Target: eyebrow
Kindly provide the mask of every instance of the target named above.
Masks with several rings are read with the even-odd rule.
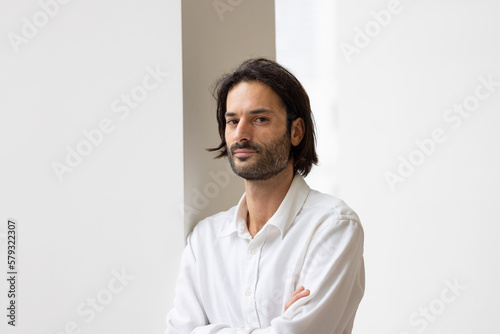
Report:
[[[259,109],[252,110],[248,113],[251,115],[259,114],[263,114],[274,113],[274,111],[269,109],[263,108],[257,108]],[[238,115],[236,113],[227,111],[225,114],[225,117],[233,117]]]

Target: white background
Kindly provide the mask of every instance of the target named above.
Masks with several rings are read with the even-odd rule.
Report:
[[[500,252],[498,240],[500,213],[498,209],[500,182],[499,120],[500,87],[457,127],[442,119],[445,112],[474,93],[480,76],[487,77],[491,74],[496,82],[500,82],[500,46],[498,40],[500,5],[494,1],[401,1],[389,23],[371,36],[369,45],[347,58],[341,50],[342,41],[355,47],[356,26],[362,30],[374,19],[371,13],[388,8],[389,1],[337,1],[332,4],[320,1],[280,1],[276,1],[277,25],[277,58],[295,71],[310,93],[319,131],[320,161],[327,161],[307,178],[311,186],[341,197],[359,213],[365,232],[366,291],[355,322],[354,333],[434,333],[445,334],[498,333],[497,323],[500,271],[497,264]],[[429,138],[434,128],[442,128],[447,137],[403,182],[397,183],[392,191],[384,175],[388,171],[397,173],[400,155],[407,158],[418,148],[414,141]],[[453,302],[443,302],[441,295],[446,279],[463,287],[457,296],[449,292],[444,295]]]
[[[6,326],[5,234],[1,240],[1,333],[162,333],[165,328],[165,317],[173,299],[173,289],[184,242],[182,216],[178,208],[183,195],[182,123],[181,9],[179,1],[148,0],[143,2],[114,0],[110,1],[73,1],[60,6],[59,10],[16,54],[7,37],[9,32],[21,34],[24,17],[30,18],[41,9],[37,1],[1,1],[1,23],[0,150],[1,154],[0,193],[1,234],[5,232],[8,217],[17,219],[19,226],[18,254],[19,266],[18,327]],[[72,172],[64,175],[60,183],[50,165],[55,161],[64,163],[68,145],[74,149],[85,138],[81,131],[95,129],[104,117],[112,120],[114,128]],[[141,85],[149,67],[157,69],[170,74],[125,118],[112,111],[111,103]],[[89,300],[100,298],[106,305],[98,307],[91,319]],[[115,281],[113,270],[131,277],[126,286]],[[75,322],[78,330],[65,330],[69,322]],[[109,282],[114,292],[109,299]],[[82,302],[84,307],[77,313]]]

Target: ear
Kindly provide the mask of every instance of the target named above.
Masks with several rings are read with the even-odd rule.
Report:
[[[291,129],[291,142],[293,146],[298,146],[302,140],[304,136],[305,130],[305,124],[302,118],[297,118],[292,122]]]

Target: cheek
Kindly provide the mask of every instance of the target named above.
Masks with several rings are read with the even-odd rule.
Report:
[[[231,147],[230,146],[232,142],[231,137],[232,139],[231,132],[231,131],[227,129],[226,128],[224,135],[224,139],[227,147]]]
[[[280,126],[275,128],[274,130],[263,133],[261,138],[266,141],[282,141],[284,137],[286,137],[290,138],[290,135],[286,127],[281,125]]]

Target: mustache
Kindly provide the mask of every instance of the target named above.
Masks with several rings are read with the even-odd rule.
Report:
[[[252,144],[250,142],[246,141],[242,143],[234,143],[230,148],[231,155],[232,153],[233,155],[235,151],[239,149],[248,149],[253,150],[260,153],[261,149],[260,145]]]

